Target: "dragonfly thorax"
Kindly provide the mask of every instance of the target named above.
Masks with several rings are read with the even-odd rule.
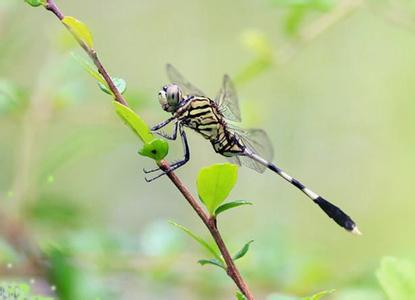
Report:
[[[158,95],[160,104],[165,111],[170,112],[172,113],[176,111],[179,106],[180,103],[184,100],[182,92],[179,86],[175,84],[167,84],[169,85],[165,85],[159,92]]]

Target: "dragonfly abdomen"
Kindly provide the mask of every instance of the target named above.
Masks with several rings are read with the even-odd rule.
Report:
[[[245,154],[249,157],[260,163],[276,173],[289,182],[294,186],[300,190],[305,194],[315,203],[331,218],[339,225],[348,231],[357,234],[361,234],[357,227],[354,221],[344,212],[341,209],[306,187],[306,186],[296,179],[292,177],[279,168],[274,164],[265,160],[265,159],[250,151],[248,149]]]
[[[221,124],[221,126],[219,129],[218,134],[216,138],[211,140],[212,145],[215,151],[216,152],[224,156],[229,157],[240,155],[245,151],[245,147],[236,135],[228,130],[225,124]]]

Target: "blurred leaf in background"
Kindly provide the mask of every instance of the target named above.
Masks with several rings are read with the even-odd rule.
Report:
[[[382,259],[380,267],[376,273],[377,278],[383,289],[390,300],[395,300],[412,299],[415,294],[415,266],[410,262],[405,260],[392,257],[386,257]]]
[[[5,79],[0,79],[0,116],[15,112],[22,112],[26,108],[27,104],[27,92],[23,89],[19,87],[14,83]]]
[[[255,29],[251,29],[247,30],[244,30],[240,38],[241,43],[248,51],[254,55],[251,61],[240,70],[237,74],[234,79],[237,85],[243,85],[260,75],[263,72],[271,67],[274,62],[275,58],[273,53],[273,49],[270,41],[268,37],[264,33],[259,30]]]
[[[285,8],[288,12],[287,11],[284,27],[286,33],[291,36],[295,36],[299,31],[307,17],[316,15],[316,13],[320,13],[320,14],[329,12],[333,8],[335,7],[339,0],[271,0],[274,5]]]

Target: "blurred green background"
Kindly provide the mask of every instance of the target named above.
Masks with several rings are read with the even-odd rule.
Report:
[[[171,63],[196,85],[214,98],[225,72],[236,79],[244,126],[265,128],[275,147],[275,162],[289,173],[346,210],[357,222],[364,236],[352,236],[339,228],[302,194],[270,172],[261,175],[247,168],[240,168],[238,182],[230,198],[253,201],[255,206],[241,208],[224,215],[219,225],[231,252],[237,251],[247,240],[255,239],[248,255],[237,263],[257,299],[292,299],[324,290],[337,289],[327,299],[342,300],[415,299],[415,271],[410,262],[415,262],[414,184],[415,148],[415,6],[411,0],[355,0],[127,1],[57,1],[63,12],[87,23],[94,36],[96,50],[112,75],[124,78],[128,84],[126,96],[134,109],[151,125],[168,117],[158,104],[157,91],[166,83],[165,64]],[[0,282],[29,282],[34,293],[69,299],[232,299],[236,288],[220,269],[199,266],[196,261],[206,255],[200,247],[166,222],[173,220],[208,238],[206,230],[181,195],[166,177],[148,185],[141,170],[155,165],[152,161],[138,155],[139,142],[114,114],[110,101],[71,56],[69,52],[82,53],[55,17],[42,8],[32,8],[22,1],[0,0]],[[190,131],[191,162],[177,172],[194,193],[197,173],[201,167],[225,160],[211,149],[211,144]],[[375,276],[384,256],[403,259],[406,296],[393,297]],[[182,157],[180,141],[170,144],[170,161]]]

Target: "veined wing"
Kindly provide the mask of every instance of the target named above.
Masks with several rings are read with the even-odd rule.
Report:
[[[166,67],[167,74],[170,81],[174,84],[178,85],[187,96],[204,96],[204,93],[199,89],[192,84],[179,73],[176,68],[171,65],[172,64],[167,64]]]
[[[246,147],[250,150],[263,158],[268,161],[272,161],[273,157],[273,148],[270,140],[267,134],[264,130],[260,129],[249,129],[245,130],[237,127],[231,126],[228,128],[233,131],[241,140]],[[266,170],[265,166],[261,164],[247,156],[241,156],[231,157],[230,160],[232,162],[240,165],[244,165],[260,173],[262,173]]]
[[[237,122],[241,122],[241,118],[237,94],[233,84],[229,76],[228,75],[224,75],[222,86],[218,94],[215,99],[215,101],[218,105],[222,113],[226,119]]]

